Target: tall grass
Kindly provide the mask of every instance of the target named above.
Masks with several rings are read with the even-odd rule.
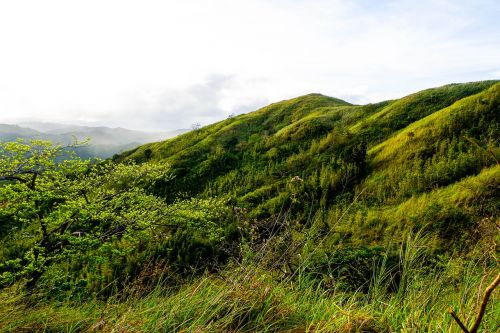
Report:
[[[445,266],[437,270],[429,271],[424,264],[427,238],[418,233],[408,236],[407,241],[401,246],[398,265],[390,267],[384,259],[375,268],[370,287],[367,293],[342,291],[326,287],[306,274],[297,274],[292,278],[278,279],[275,273],[265,269],[261,260],[268,254],[260,253],[256,262],[243,265],[234,264],[218,274],[208,274],[194,279],[180,288],[174,288],[163,282],[146,295],[136,294],[125,299],[118,294],[107,301],[90,300],[78,303],[72,302],[28,304],[14,287],[3,291],[0,297],[0,332],[205,332],[434,332],[461,332],[446,310],[451,307],[467,322],[472,321],[479,305],[482,291],[499,267],[484,266],[484,260],[467,260],[460,258],[449,260]],[[494,293],[481,327],[483,332],[497,332],[500,328],[500,308],[497,297]]]

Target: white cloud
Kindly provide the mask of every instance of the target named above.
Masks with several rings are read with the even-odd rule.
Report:
[[[207,123],[226,117],[228,113],[250,111],[267,103],[311,92],[319,92],[360,103],[398,97],[416,90],[447,83],[492,78],[500,66],[500,5],[495,1],[351,1],[304,0],[252,1],[215,0],[211,1],[49,1],[2,1],[0,10],[0,122],[18,118],[43,119],[53,121],[79,121],[134,128],[169,129],[183,127],[197,121]]]

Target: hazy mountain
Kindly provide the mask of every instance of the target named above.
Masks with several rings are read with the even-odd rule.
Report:
[[[0,124],[0,140],[5,141],[10,141],[19,138],[27,140],[32,139],[43,139],[62,144],[70,144],[76,139],[80,142],[90,137],[90,141],[87,146],[78,148],[77,153],[83,157],[97,157],[106,158],[144,143],[164,140],[188,131],[183,129],[161,132],[151,132],[131,130],[122,128],[97,127],[38,122],[24,122],[17,124]]]
[[[16,138],[34,137],[43,134],[33,129],[21,127],[17,125],[1,124],[0,125],[0,139],[4,141],[9,141],[17,139]]]

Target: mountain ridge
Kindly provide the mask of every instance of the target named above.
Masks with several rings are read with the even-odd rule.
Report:
[[[17,124],[0,124],[0,140],[7,141],[15,140],[20,138],[25,140],[36,139],[48,140],[54,143],[65,145],[72,144],[75,140],[84,141],[90,137],[89,143],[76,149],[77,154],[82,157],[89,158],[95,157],[108,158],[116,154],[148,142],[162,140],[181,134],[187,131],[183,129],[163,132],[151,132],[131,130],[119,127],[114,128],[103,126],[91,127],[93,126],[68,125],[56,123],[42,122],[25,122]]]
[[[470,137],[484,144],[499,134],[500,81],[481,81],[461,84],[452,84],[428,89],[394,100],[365,105],[354,105],[318,94],[310,94],[272,104],[256,111],[221,121],[166,141],[143,145],[117,156],[114,161],[134,160],[140,163],[147,160],[170,164],[176,178],[167,185],[158,186],[157,193],[167,198],[176,197],[177,193],[203,197],[221,196],[248,210],[251,216],[259,219],[274,216],[291,201],[288,180],[294,177],[303,180],[301,187],[311,202],[303,204],[305,210],[335,210],[347,201],[358,197],[365,202],[367,209],[378,216],[373,205],[394,209],[414,195],[420,196],[456,183],[467,177],[475,177],[484,169],[493,165],[494,161],[483,156],[481,162],[477,156],[482,153],[468,141]],[[393,238],[388,232],[380,231],[388,243]],[[488,181],[497,181],[495,167]]]

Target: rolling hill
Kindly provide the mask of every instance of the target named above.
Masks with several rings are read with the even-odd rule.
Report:
[[[425,227],[440,235],[438,248],[453,239],[463,239],[473,231],[473,222],[483,216],[490,215],[499,208],[497,201],[488,208],[467,206],[478,199],[452,190],[481,181],[489,185],[477,190],[482,193],[481,201],[498,197],[498,146],[500,111],[500,84],[497,80],[462,84],[452,84],[426,90],[395,100],[366,105],[353,105],[341,100],[317,94],[312,94],[273,104],[256,111],[219,122],[166,141],[144,145],[121,155],[117,160],[130,159],[144,162],[146,150],[150,160],[171,164],[175,177],[172,183],[156,188],[157,193],[167,198],[176,198],[179,194],[202,197],[223,196],[237,206],[247,209],[250,217],[260,219],[276,216],[300,197],[300,203],[293,211],[299,223],[311,223],[311,212],[322,212],[315,222],[328,228],[335,226],[335,243],[358,244],[392,244],[408,230]],[[339,224],[338,220],[347,204],[356,199],[357,203]],[[409,204],[419,202],[419,208],[407,209]],[[290,185],[293,179],[301,180],[296,185]],[[439,203],[432,202],[434,197],[440,197]]]

